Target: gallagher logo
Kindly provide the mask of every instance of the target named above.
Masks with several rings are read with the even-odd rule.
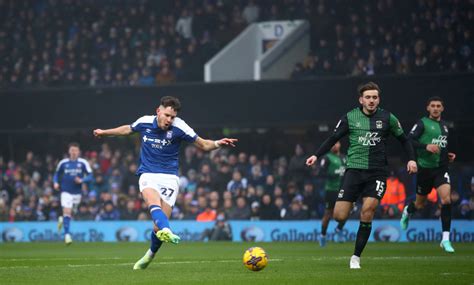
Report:
[[[264,233],[262,229],[258,227],[252,226],[242,230],[241,235],[242,240],[245,241],[263,241],[264,239]]]
[[[2,234],[2,238],[4,242],[17,242],[22,241],[23,237],[23,233],[20,229],[16,228],[8,228],[4,230]]]
[[[116,239],[119,241],[136,241],[138,237],[138,233],[136,229],[131,227],[123,227],[119,229],[118,229],[116,233]]]
[[[376,241],[395,242],[399,240],[400,238],[400,233],[398,229],[393,226],[389,225],[385,225],[377,228],[374,233],[374,238]]]

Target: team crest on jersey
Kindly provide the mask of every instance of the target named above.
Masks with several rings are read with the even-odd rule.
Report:
[[[354,125],[358,128],[362,126],[361,125],[360,122],[356,122],[356,125]]]
[[[377,120],[376,123],[376,128],[378,129],[382,129],[383,125],[381,120]]]
[[[167,139],[171,139],[172,137],[172,131],[167,131],[166,136]]]

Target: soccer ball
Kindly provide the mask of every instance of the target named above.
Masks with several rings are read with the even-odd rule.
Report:
[[[243,258],[243,262],[244,266],[253,271],[259,271],[263,269],[267,266],[268,262],[268,258],[266,252],[260,247],[252,247],[248,249],[244,252]]]

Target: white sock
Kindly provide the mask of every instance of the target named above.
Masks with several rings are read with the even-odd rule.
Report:
[[[443,231],[442,241],[448,240],[449,242],[450,238],[450,232],[448,231]]]
[[[149,248],[146,253],[146,255],[147,255],[152,258],[154,258],[155,254],[156,253],[153,253]]]

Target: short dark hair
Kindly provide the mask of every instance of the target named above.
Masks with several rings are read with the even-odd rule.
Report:
[[[365,91],[370,90],[377,90],[380,96],[381,91],[379,87],[376,83],[372,82],[368,82],[368,83],[363,84],[358,87],[359,96],[361,97]]]
[[[79,143],[75,142],[72,142],[68,144],[68,149],[72,147],[75,147],[80,148],[80,147]]]
[[[166,107],[170,107],[177,112],[179,112],[181,108],[181,104],[178,98],[171,96],[165,96],[161,98],[161,100],[160,105],[166,108]]]
[[[427,106],[431,104],[430,103],[434,101],[438,101],[441,102],[441,103],[444,107],[444,102],[442,98],[438,96],[434,96],[432,97],[431,97],[428,99],[426,104]]]

